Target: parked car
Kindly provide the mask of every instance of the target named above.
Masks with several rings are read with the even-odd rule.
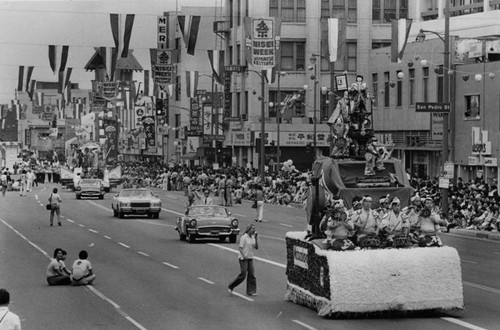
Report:
[[[225,207],[214,205],[193,205],[188,208],[185,215],[177,218],[176,225],[176,230],[178,231],[180,240],[184,242],[187,238],[191,244],[198,238],[217,238],[221,241],[225,241],[228,237],[230,243],[235,243],[240,230],[238,227],[239,223],[237,219],[231,216],[231,214]]]
[[[90,178],[86,179],[84,178],[79,180],[75,188],[76,199],[80,199],[83,197],[98,197],[99,199],[103,199],[105,194],[105,189],[101,179],[92,179]]]
[[[113,214],[115,217],[124,218],[124,216],[133,214],[140,215],[147,215],[151,218],[159,218],[159,214],[161,210],[161,201],[159,197],[150,190],[142,188],[136,189],[130,188],[132,189],[122,189],[119,194],[115,195],[112,201]]]

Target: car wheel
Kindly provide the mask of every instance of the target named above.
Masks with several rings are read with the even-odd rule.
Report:
[[[155,219],[159,219],[159,212],[155,213],[153,215],[154,220]]]
[[[196,235],[192,234],[187,233],[189,234],[187,234],[187,238],[189,242],[190,243],[194,243],[196,239]]]
[[[124,218],[124,213],[122,211],[118,211],[118,216],[121,220],[122,219]]]
[[[76,195],[76,199],[81,199],[81,196],[80,195]]]
[[[182,241],[186,241],[186,235],[181,233],[179,233],[179,239]]]
[[[233,235],[235,234],[229,236],[229,242],[232,243],[236,243],[237,237],[237,235]]]
[[[100,195],[99,198],[100,199],[102,199],[100,200],[104,199],[104,195]]]
[[[219,241],[221,242],[225,242],[226,238],[225,236],[221,236],[220,238],[219,236]]]
[[[114,208],[113,210],[113,215],[114,217],[118,217],[118,213]]]

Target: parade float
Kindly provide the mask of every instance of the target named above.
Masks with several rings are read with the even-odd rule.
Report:
[[[376,201],[381,196],[397,197],[403,207],[409,204],[413,191],[409,183],[401,161],[392,157],[385,147],[378,144],[373,132],[371,111],[367,111],[366,103],[369,98],[365,85],[359,75],[357,80],[338,103],[329,121],[331,150],[330,157],[318,156],[314,162],[309,193],[306,206],[308,230],[304,232],[288,232],[286,236],[287,260],[286,272],[287,278],[286,299],[316,310],[320,316],[328,317],[347,314],[389,312],[404,312],[428,310],[451,310],[464,308],[460,259],[456,250],[451,247],[420,247],[410,244],[385,248],[362,247],[351,250],[330,250],[319,225],[331,201],[341,201],[349,209],[355,197],[370,196]]]

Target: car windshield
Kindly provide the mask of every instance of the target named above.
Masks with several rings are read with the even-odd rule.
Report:
[[[80,184],[83,185],[92,186],[96,186],[100,185],[100,181],[98,180],[92,180],[85,179],[81,180]]]
[[[120,192],[120,196],[123,197],[152,197],[153,195],[151,191],[147,190],[123,190]]]
[[[227,212],[226,212],[225,208],[217,206],[198,206],[194,207],[190,207],[188,215],[191,216],[197,216],[201,215],[206,216],[227,216]]]

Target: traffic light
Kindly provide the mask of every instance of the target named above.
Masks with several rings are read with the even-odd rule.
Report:
[[[216,150],[217,154],[221,154],[223,146],[223,142],[221,141],[216,141]]]
[[[157,99],[156,104],[156,116],[165,116],[165,113],[164,100],[160,99]]]

